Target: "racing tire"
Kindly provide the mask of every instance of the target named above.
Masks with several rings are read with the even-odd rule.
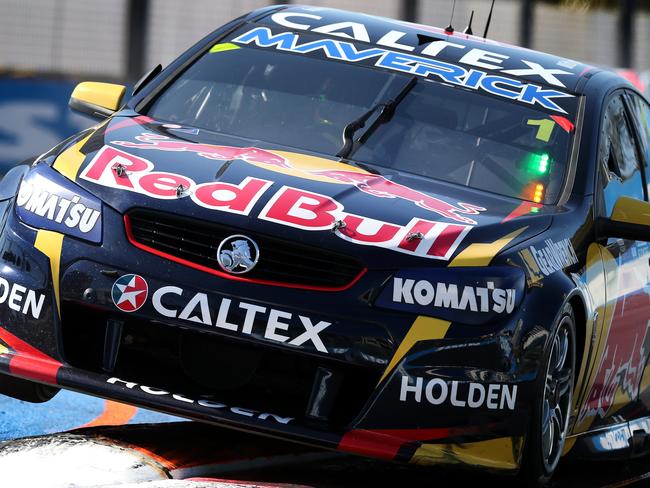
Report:
[[[572,412],[573,393],[575,381],[576,334],[574,313],[570,304],[566,304],[556,323],[544,352],[542,366],[537,379],[536,390],[520,476],[523,482],[529,487],[544,487],[548,485],[562,455]]]
[[[40,384],[6,375],[7,374],[0,374],[0,394],[8,396],[20,400],[31,403],[44,403],[52,399],[61,389]]]

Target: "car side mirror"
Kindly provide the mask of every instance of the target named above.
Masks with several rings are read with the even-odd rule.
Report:
[[[97,119],[107,118],[117,111],[120,107],[126,90],[126,86],[114,84],[95,82],[83,82],[77,85],[71,96],[69,103],[69,107],[73,110],[83,113]]]
[[[596,221],[596,229],[597,237],[602,238],[617,238],[650,242],[650,203],[640,200],[628,197],[620,197],[615,204],[610,218],[598,218]]]

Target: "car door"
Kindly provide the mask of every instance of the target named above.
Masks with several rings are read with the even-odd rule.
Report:
[[[650,200],[650,104],[642,97],[634,92],[628,92],[627,99],[629,103],[632,121],[637,133],[638,138],[642,164],[642,169],[645,173],[646,191],[646,198]],[[650,416],[650,348],[646,348],[646,355],[644,369],[641,375],[639,387],[639,411]],[[648,296],[650,293],[650,257],[646,261],[646,278],[645,291]],[[643,428],[650,433],[650,422],[645,422],[649,424]],[[646,244],[646,257],[650,248],[650,244]],[[646,320],[650,320],[650,316],[646,316]]]
[[[579,432],[639,416],[634,407],[638,397],[650,346],[650,295],[648,290],[650,243],[623,239],[604,239],[597,242],[604,278],[604,302],[598,310],[597,328],[592,337],[597,343],[586,391],[578,417]],[[602,123],[601,139],[599,143],[598,180],[595,196],[595,216],[610,217],[616,201],[623,196],[647,201],[646,150],[637,127],[639,111],[632,110],[633,104],[626,93],[622,91],[614,95],[609,102]]]

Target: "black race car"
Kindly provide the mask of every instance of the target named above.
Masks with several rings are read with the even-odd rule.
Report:
[[[638,92],[618,76],[572,61],[446,30],[328,9],[278,6],[255,11],[215,31],[163,70],[156,68],[139,82],[126,103],[122,86],[83,83],[73,92],[71,107],[106,120],[8,173],[1,182],[0,360],[2,392],[33,401],[44,401],[63,387],[204,421],[372,457],[421,464],[451,464],[522,473],[534,482],[547,481],[564,453],[588,456],[636,455],[647,449],[650,432],[650,369],[646,368],[650,343],[650,206],[648,202],[649,104]]]

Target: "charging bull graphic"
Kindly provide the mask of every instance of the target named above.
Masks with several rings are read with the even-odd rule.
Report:
[[[382,176],[364,172],[331,169],[321,170],[308,170],[294,167],[282,156],[267,150],[250,147],[245,148],[197,143],[174,139],[166,136],[150,133],[143,133],[135,138],[141,142],[118,141],[112,141],[112,144],[130,148],[143,149],[152,149],[164,151],[192,152],[202,157],[214,160],[226,160],[240,159],[244,161],[263,165],[269,169],[278,168],[294,170],[295,176],[307,178],[314,176],[323,177],[333,182],[353,185],[361,191],[374,197],[400,199],[411,202],[422,208],[436,213],[449,219],[471,225],[476,225],[476,221],[463,215],[477,215],[486,209],[482,207],[465,203],[451,204],[440,199],[389,180]]]
[[[124,141],[114,141],[111,143],[124,147],[143,149],[154,149],[166,151],[191,152],[208,159],[229,161],[228,160],[240,159],[248,162],[257,163],[284,168],[291,168],[283,157],[262,149],[250,147],[246,148],[227,146],[222,146],[189,142],[151,133],[144,133],[136,138],[140,143]]]
[[[310,172],[316,175],[325,176],[343,183],[353,184],[356,188],[365,193],[379,198],[397,198],[412,202],[420,207],[437,213],[447,218],[472,225],[477,224],[474,220],[457,214],[478,215],[480,211],[485,211],[485,208],[465,203],[458,203],[458,207],[439,199],[397,183],[391,181],[379,175],[340,170],[323,170]]]

